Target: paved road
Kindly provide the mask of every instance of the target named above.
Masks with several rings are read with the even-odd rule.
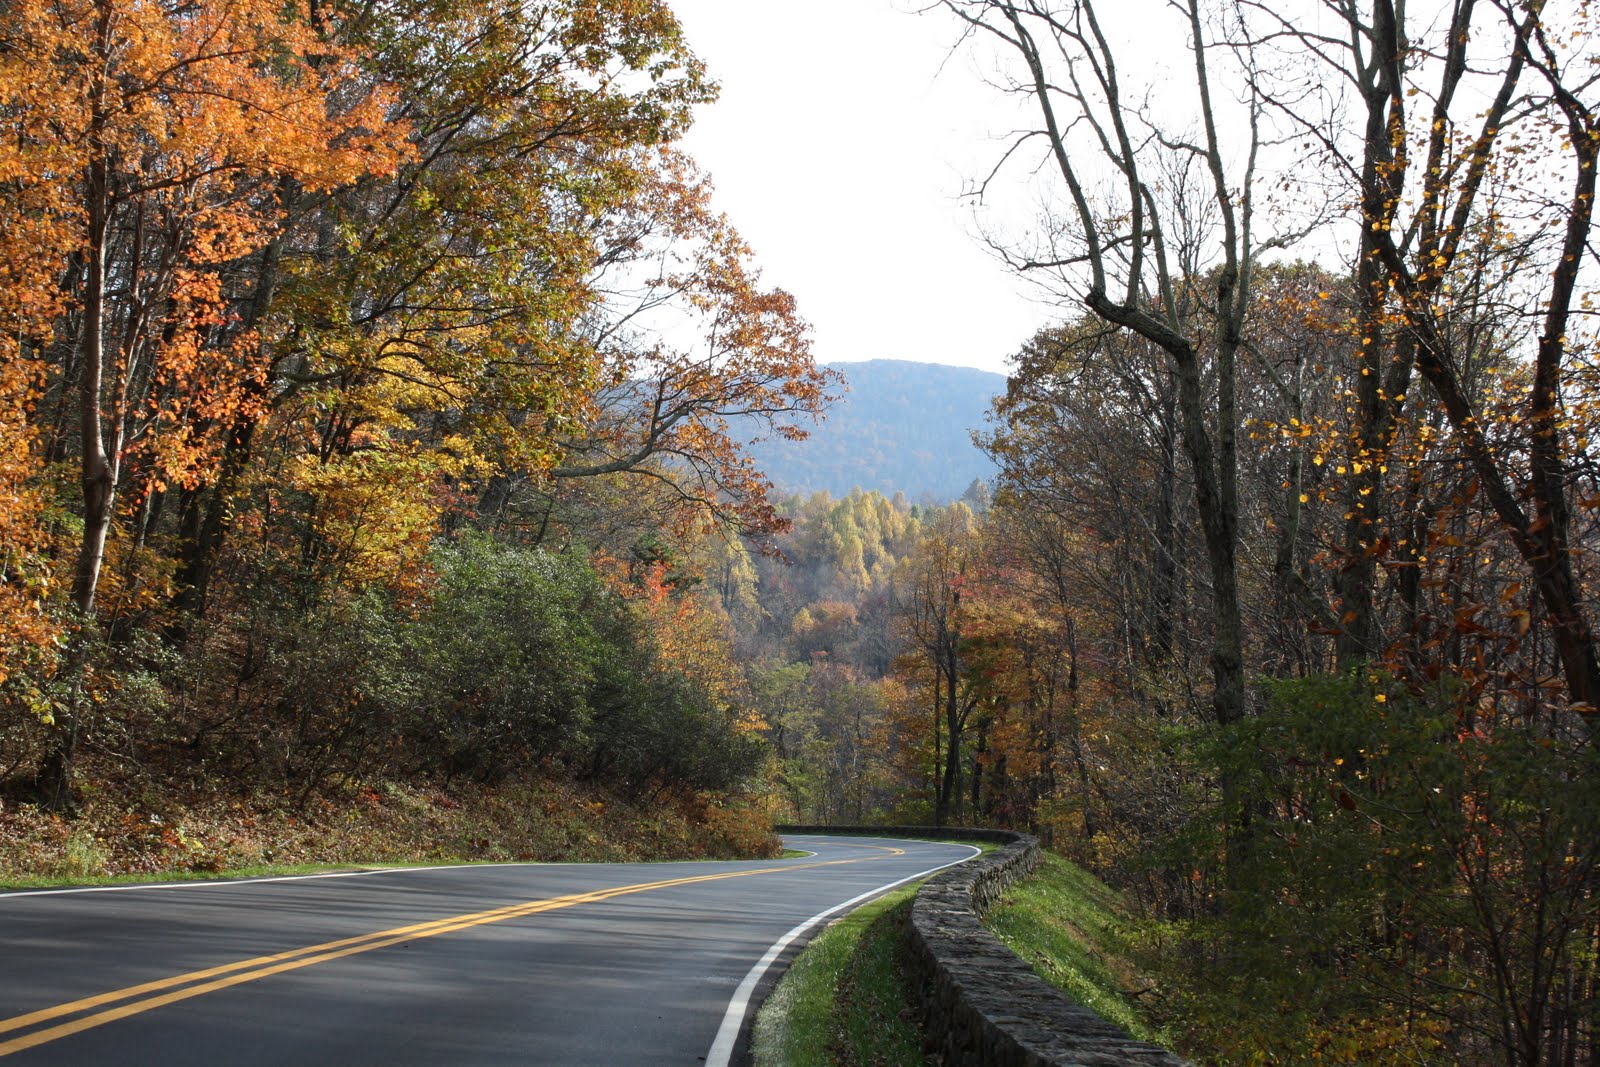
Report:
[[[853,899],[975,854],[969,846],[875,839],[788,837],[789,847],[815,852],[810,858],[760,862],[589,865],[517,864],[400,870],[243,881],[0,894],[0,1057],[17,1064],[600,1064],[726,1064],[763,962],[796,927]]]

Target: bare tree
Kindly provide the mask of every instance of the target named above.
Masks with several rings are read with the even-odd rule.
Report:
[[[1396,0],[1326,0],[1317,7],[1340,31],[1321,34],[1277,9],[1250,0],[1236,4],[1246,39],[1278,56],[1274,74],[1253,78],[1252,91],[1290,128],[1321,149],[1321,162],[1353,203],[1360,236],[1353,267],[1358,292],[1360,337],[1343,544],[1341,661],[1348,664],[1380,654],[1386,645],[1374,607],[1377,563],[1402,544],[1402,567],[1414,564],[1426,531],[1392,531],[1381,505],[1389,460],[1420,375],[1501,527],[1529,569],[1573,708],[1590,715],[1600,704],[1600,662],[1572,546],[1574,459],[1584,453],[1582,420],[1570,417],[1573,317],[1582,275],[1595,259],[1590,247],[1598,107],[1587,54],[1553,42],[1583,40],[1591,26],[1586,4],[1553,12],[1543,3],[1463,0],[1450,6],[1441,26],[1426,25]],[[1488,346],[1524,350],[1531,383],[1517,406],[1518,435],[1497,434],[1488,389],[1477,379],[1480,356]],[[1525,164],[1532,158],[1561,161],[1571,168],[1565,195],[1551,176]],[[1491,298],[1498,306],[1489,324],[1478,322]]]
[[[1239,721],[1246,713],[1244,641],[1239,589],[1239,529],[1237,364],[1244,349],[1253,270],[1262,249],[1254,243],[1256,168],[1263,142],[1262,103],[1251,94],[1243,101],[1243,159],[1230,170],[1229,160],[1239,155],[1224,145],[1212,70],[1215,50],[1198,0],[1172,3],[1190,39],[1199,128],[1195,135],[1163,129],[1138,102],[1127,99],[1117,55],[1092,0],[943,0],[942,6],[964,21],[972,34],[988,36],[1021,57],[1027,73],[1016,87],[1032,96],[1042,125],[1023,134],[1015,147],[1041,140],[1072,205],[1074,247],[1063,254],[1018,261],[1024,268],[1065,270],[1085,305],[1101,319],[1153,342],[1166,354],[1175,376],[1182,444],[1193,471],[1196,504],[1208,559],[1212,604],[1212,714],[1221,725]],[[1217,223],[1210,233],[1194,233],[1184,220],[1194,217],[1166,191],[1197,172],[1206,214]],[[1099,201],[1091,193],[1100,173],[1112,174],[1113,190]]]

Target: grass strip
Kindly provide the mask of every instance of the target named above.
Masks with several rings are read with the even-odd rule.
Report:
[[[1134,991],[1149,987],[1130,961],[1134,955],[1134,919],[1121,896],[1079,867],[1048,852],[1036,873],[1009,888],[999,904],[983,914],[983,921],[1000,940],[1075,1003],[1128,1030],[1134,1037],[1170,1047],[1166,1035],[1145,1016]]]
[[[753,1035],[756,1067],[828,1067],[857,1064],[920,1067],[928,1062],[922,1052],[922,1036],[900,966],[903,930],[918,883],[900,888],[849,913],[819,934],[797,958],[762,1006]]]
[[[338,863],[283,865],[256,865],[210,870],[175,869],[117,874],[0,876],[0,892],[7,891],[230,880],[337,873],[503,864],[510,862],[541,862],[478,859],[464,857],[440,856],[412,861],[387,861],[379,863]],[[695,857],[668,857],[626,861],[639,865],[654,864],[727,862],[721,858]],[[779,858],[808,858],[816,853],[785,849]],[[606,861],[581,861],[600,863]]]
[[[257,865],[213,871],[200,871],[180,869],[110,875],[96,874],[68,876],[46,875],[19,875],[0,878],[0,891],[130,885],[200,881],[215,881],[251,878],[305,875],[440,865],[450,862],[418,863]]]

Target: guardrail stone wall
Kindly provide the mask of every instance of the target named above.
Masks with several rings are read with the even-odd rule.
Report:
[[[1005,889],[1038,866],[1041,852],[1034,837],[1001,830],[897,826],[862,827],[780,826],[778,832],[896,837],[932,837],[1001,843],[1002,848],[931,877],[917,894],[908,928],[909,957],[922,1004],[924,1027],[948,1067],[1189,1067],[1188,1063],[1156,1045],[1137,1040],[1089,1010],[1073,1003],[1041,978],[982,925],[977,913],[999,900]]]

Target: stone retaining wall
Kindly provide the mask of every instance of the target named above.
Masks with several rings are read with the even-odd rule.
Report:
[[[914,902],[908,931],[910,967],[923,1005],[925,1029],[948,1067],[1188,1067],[1187,1063],[1160,1047],[1133,1039],[1125,1031],[1070,1001],[1009,950],[982,925],[977,911],[996,902],[1007,887],[1030,872],[1041,862],[1037,839],[1008,831],[955,828],[781,826],[778,832],[948,838],[1002,843],[1002,848],[933,876],[923,885]]]

